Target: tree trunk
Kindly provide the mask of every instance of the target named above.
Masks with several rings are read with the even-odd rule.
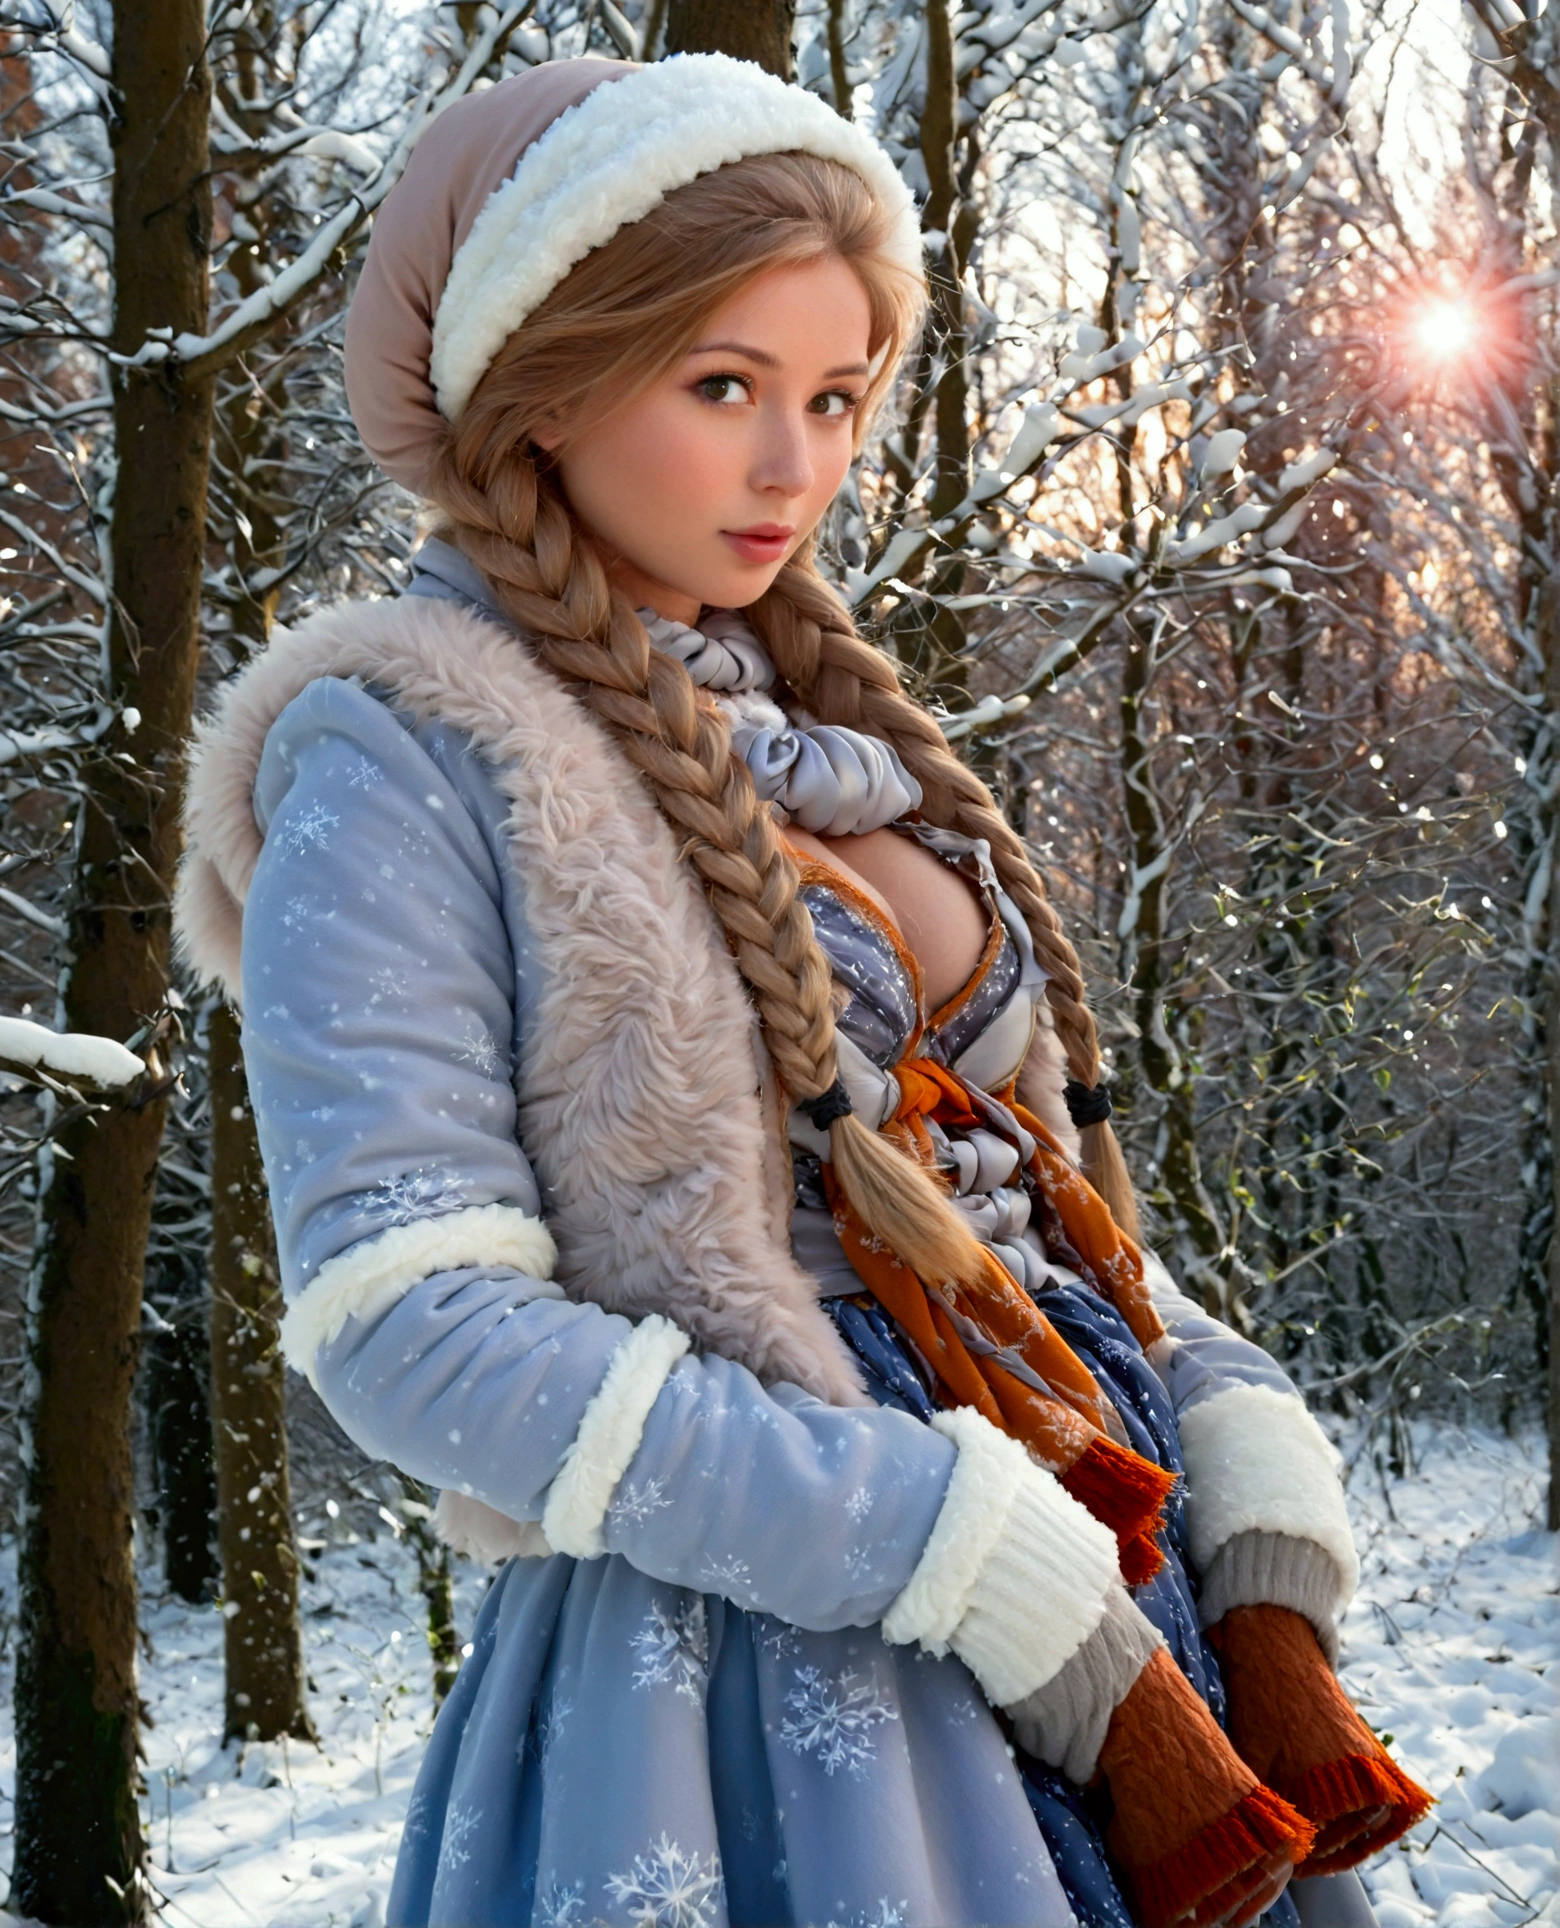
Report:
[[[136,1591],[133,1552],[131,1421],[142,1273],[165,1105],[156,1098],[68,1128],[45,1171],[27,1330],[30,1372],[16,1707],[18,1761],[12,1911],[71,1928],[145,1921],[148,1903],[137,1805]],[[197,658],[212,384],[181,382],[176,366],[113,370],[113,417],[118,466],[110,534],[112,590],[104,698],[141,715],[134,735],[116,728],[84,771],[61,1014],[68,1029],[124,1039],[162,1008],[168,977],[169,897],[178,851],[179,757],[189,728]],[[114,0],[114,348],[132,355],[153,328],[200,332],[207,323],[210,204],[208,165],[209,81],[201,0]]]
[[[827,41],[830,64],[831,85],[836,111],[847,120],[853,119],[853,102],[845,46],[843,14],[846,0],[828,0]]]
[[[432,1690],[435,1710],[441,1707],[457,1677],[461,1660],[461,1649],[455,1621],[453,1579],[450,1549],[432,1530],[432,1511],[427,1490],[404,1474],[400,1476],[402,1495],[398,1509],[406,1523],[405,1533],[414,1550],[427,1615],[426,1634],[433,1669]]]
[[[203,1303],[191,1299],[175,1308],[173,1318],[149,1339],[143,1367],[145,1402],[157,1480],[157,1501],[164,1548],[164,1576],[170,1589],[189,1603],[203,1603],[210,1600],[218,1573],[210,1538],[216,1507],[208,1381],[209,1340]]]
[[[720,52],[753,62],[788,81],[793,78],[792,38],[795,18],[795,0],[669,0],[665,45],[666,53]]]
[[[213,1122],[212,1322],[212,1404],[218,1488],[218,1535],[223,1577],[225,1652],[224,1739],[315,1738],[306,1705],[306,1682],[298,1615],[298,1564],[293,1535],[284,1409],[284,1368],[279,1346],[280,1291],[266,1185],[243,1070],[238,1021],[229,1006],[215,1005],[209,1019],[209,1057]]]
[[[235,1015],[225,1007],[212,1009],[208,1027],[213,1185],[211,1276],[212,1435],[215,1440],[226,1657],[224,1739],[311,1736],[298,1609],[298,1567],[292,1522],[283,1366],[279,1350],[280,1296],[269,1207]],[[275,573],[286,552],[279,478],[286,474],[284,361],[230,384],[219,410],[216,497],[227,494],[232,518],[231,575],[245,589],[231,611],[234,642],[251,652],[265,646],[280,592],[273,582],[257,594],[248,586],[261,570]],[[273,9],[260,5],[233,39],[238,84],[227,105],[258,145],[265,139],[270,103],[286,85],[267,63],[279,29]],[[249,179],[234,183],[232,200],[255,233],[254,248],[238,251],[229,264],[242,300],[258,290],[269,249],[272,204]]]
[[[960,133],[962,107],[952,13],[946,0],[927,0],[925,28],[926,66],[919,126],[921,154],[930,189],[921,215],[923,231],[934,238],[928,252],[929,307],[915,379],[916,392],[906,415],[902,439],[907,458],[895,480],[902,494],[912,486],[915,448],[929,419],[936,435],[936,478],[927,511],[934,521],[948,516],[968,495],[971,448],[968,346],[962,273],[977,227],[978,209],[965,193],[979,155],[976,128]],[[957,709],[969,700],[968,636],[962,615],[948,604],[964,590],[967,566],[958,554],[939,556],[935,547],[910,579],[924,585],[932,601],[905,600],[893,625],[896,652],[924,681],[928,694]]]
[[[1156,643],[1151,631],[1129,625],[1121,691],[1123,806],[1131,841],[1130,918],[1122,918],[1122,974],[1132,997],[1142,1075],[1160,1100],[1154,1202],[1174,1227],[1176,1254],[1187,1280],[1195,1284],[1209,1310],[1227,1319],[1237,1310],[1223,1231],[1202,1179],[1196,1136],[1195,1089],[1187,1073],[1179,1013],[1171,1010],[1166,999],[1165,891],[1171,870],[1169,839],[1155,779],[1153,752],[1145,713],[1156,668]]]
[[[1560,931],[1560,810],[1551,806],[1549,826],[1550,895],[1548,921],[1548,994],[1545,1029],[1550,1175],[1554,1193],[1546,1266],[1547,1308],[1539,1345],[1547,1340],[1545,1411],[1549,1461],[1547,1523],[1550,1531],[1560,1530],[1560,1235],[1560,1160],[1553,1149],[1560,1143],[1560,970],[1557,966],[1557,935]],[[1544,662],[1549,715],[1560,718],[1560,575],[1550,574],[1536,591],[1536,627]]]

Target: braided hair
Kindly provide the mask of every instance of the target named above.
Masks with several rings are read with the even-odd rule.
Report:
[[[438,453],[427,489],[447,535],[485,575],[497,603],[548,667],[573,687],[647,782],[705,890],[754,1000],[777,1077],[792,1102],[806,1106],[832,1093],[839,1075],[829,964],[814,936],[794,864],[731,741],[728,721],[673,657],[654,649],[636,611],[611,582],[602,551],[568,506],[552,462],[529,439],[542,425],[566,424],[580,409],[626,399],[682,360],[710,315],[758,273],[835,254],[855,267],[868,296],[876,368],[859,414],[864,425],[886,391],[921,312],[923,291],[885,258],[886,221],[866,186],[850,169],[806,154],[756,156],[698,178],[583,260],[504,346]],[[1021,845],[983,784],[952,756],[932,719],[901,692],[892,664],[856,636],[848,614],[808,559],[793,558],[750,614],[787,681],[820,720],[854,724],[891,742],[922,785],[929,820],[989,840],[999,877],[1030,923],[1073,1076],[1096,1083],[1099,1051],[1076,957]],[[831,1161],[844,1194],[869,1230],[923,1278],[969,1278],[980,1262],[972,1235],[931,1174],[852,1113],[828,1122]],[[1110,1128],[1092,1126],[1089,1165],[1118,1219],[1131,1210],[1131,1192],[1117,1151],[1113,1171],[1099,1152]]]

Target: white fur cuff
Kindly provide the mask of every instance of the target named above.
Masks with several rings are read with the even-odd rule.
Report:
[[[1015,1704],[1051,1679],[1100,1622],[1108,1589],[1119,1577],[1116,1537],[1029,1458],[1023,1447],[969,1407],[939,1413],[931,1423],[960,1448],[942,1506],[916,1570],[883,1619],[883,1637],[892,1642],[916,1641],[934,1655],[953,1649],[975,1674],[993,1705]]]
[[[283,1356],[317,1387],[316,1358],[319,1347],[335,1339],[350,1315],[366,1321],[387,1309],[415,1285],[444,1271],[477,1266],[509,1267],[530,1275],[536,1286],[531,1296],[564,1297],[561,1289],[550,1282],[557,1255],[554,1240],[542,1222],[516,1207],[493,1203],[396,1226],[354,1244],[324,1264],[284,1317],[280,1333]]]
[[[1358,1560],[1338,1474],[1336,1452],[1298,1395],[1260,1386],[1237,1385],[1181,1412],[1178,1422],[1185,1469],[1186,1511],[1193,1560],[1200,1574],[1209,1569],[1219,1548],[1239,1534],[1257,1530],[1313,1542],[1329,1555],[1337,1570],[1340,1607],[1351,1597],[1359,1579]]]
[[[550,1547],[578,1558],[594,1558],[606,1552],[603,1524],[615,1490],[638,1449],[649,1413],[674,1366],[689,1348],[689,1336],[665,1317],[653,1314],[636,1325],[614,1353],[600,1387],[585,1408],[580,1427],[549,1490],[541,1525]]]

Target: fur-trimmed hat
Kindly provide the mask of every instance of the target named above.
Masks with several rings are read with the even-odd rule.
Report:
[[[434,450],[506,340],[582,257],[649,212],[669,193],[709,171],[756,154],[802,151],[844,164],[862,177],[892,218],[891,251],[900,264],[919,275],[921,248],[916,209],[896,169],[878,144],[815,96],[747,63],[716,54],[678,56],[647,66],[588,58],[547,63],[459,101],[430,125],[377,218],[368,255],[347,321],[346,376],[350,405],[365,446],[389,475],[416,491],[423,483]]]

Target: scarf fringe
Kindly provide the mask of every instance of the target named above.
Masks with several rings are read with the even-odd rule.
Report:
[[[1123,1579],[1130,1585],[1139,1585],[1154,1577],[1164,1565],[1164,1555],[1154,1541],[1165,1524],[1165,1509],[1177,1479],[1175,1474],[1103,1437],[1095,1437],[1076,1461],[1059,1476],[1064,1488],[1117,1535]]]
[[[1309,1821],[1279,1795],[1259,1784],[1218,1820],[1204,1828],[1186,1844],[1149,1866],[1127,1870],[1136,1912],[1145,1928],[1166,1928],[1277,1850],[1288,1852],[1297,1864],[1304,1861],[1316,1833]]]
[[[1384,1751],[1375,1755],[1353,1755],[1312,1767],[1292,1782],[1284,1780],[1282,1793],[1318,1829],[1315,1848],[1305,1867],[1306,1876],[1336,1873],[1355,1867],[1419,1823],[1435,1803],[1430,1793],[1407,1776]],[[1336,1823],[1385,1807],[1392,1811],[1386,1819],[1338,1842]]]

